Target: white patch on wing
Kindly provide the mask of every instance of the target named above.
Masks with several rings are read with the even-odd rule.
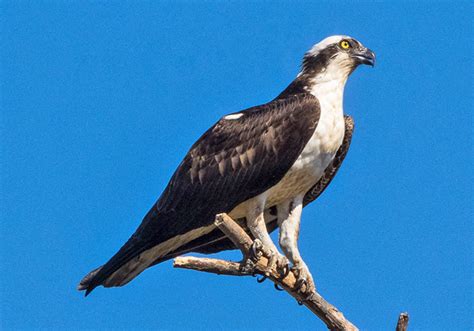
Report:
[[[231,114],[224,117],[223,118],[223,119],[228,120],[233,120],[238,119],[243,116],[243,113],[234,113],[236,114]]]
[[[140,254],[125,264],[108,278],[103,284],[104,287],[122,286],[126,284],[148,267],[157,259],[193,240],[210,232],[216,227],[212,224],[208,226],[194,229],[184,234],[173,237],[158,245]]]

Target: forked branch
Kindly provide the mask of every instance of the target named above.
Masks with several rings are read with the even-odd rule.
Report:
[[[267,268],[268,259],[262,256],[255,263],[253,272],[249,272],[241,263],[209,258],[201,258],[186,256],[175,258],[173,267],[180,268],[189,269],[223,275],[238,276],[248,276],[256,274],[265,275],[277,286],[283,289],[300,303],[305,306],[322,320],[330,330],[358,330],[338,309],[329,303],[317,292],[309,293],[303,293],[297,288],[295,275],[290,271],[284,277],[275,269],[270,270],[269,275]],[[216,216],[215,224],[241,251],[243,255],[243,261],[248,260],[253,241],[247,233],[231,218],[226,214],[220,214]]]

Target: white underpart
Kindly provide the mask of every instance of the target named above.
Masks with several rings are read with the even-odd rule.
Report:
[[[225,120],[233,120],[238,119],[243,116],[243,113],[234,113],[236,114],[231,114],[224,117]]]

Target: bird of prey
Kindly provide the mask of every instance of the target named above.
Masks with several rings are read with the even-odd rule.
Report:
[[[300,72],[290,85],[273,100],[267,103],[224,116],[194,143],[178,167],[161,196],[146,215],[136,231],[122,247],[108,262],[86,275],[77,287],[88,295],[96,286],[112,287],[125,285],[147,268],[186,252],[211,253],[236,248],[214,225],[215,214],[226,213],[236,220],[257,240],[263,245],[263,254],[269,258],[269,267],[283,270],[291,265],[299,282],[314,289],[313,279],[298,250],[297,242],[303,206],[317,198],[333,178],[347,152],[352,134],[353,124],[351,117],[343,115],[343,92],[348,77],[360,64],[375,65],[375,54],[355,39],[348,36],[337,35],[328,37],[312,47],[304,56]],[[268,233],[279,227],[279,244],[284,255],[280,254]]]

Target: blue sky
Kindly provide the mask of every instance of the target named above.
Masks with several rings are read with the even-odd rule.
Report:
[[[467,3],[390,3],[324,2],[320,4],[290,2],[230,3],[220,2],[2,1],[1,74],[1,329],[325,329],[324,325],[287,295],[274,290],[270,283],[257,284],[253,278],[234,278],[173,269],[170,261],[148,270],[124,288],[111,289],[98,288],[88,299],[74,289],[84,273],[106,261],[127,239],[159,195],[190,145],[222,115],[271,100],[297,75],[302,54],[326,35],[349,34],[377,52],[377,67],[361,67],[350,77],[345,94],[345,112],[355,117],[356,129],[350,153],[336,179],[322,197],[304,210],[300,243],[302,254],[313,273],[321,293],[344,312],[349,319],[364,330],[392,329],[400,312],[407,311],[411,314],[410,330],[468,330],[473,328],[472,221],[472,135],[472,6]],[[219,257],[239,259],[238,253],[224,253]]]

